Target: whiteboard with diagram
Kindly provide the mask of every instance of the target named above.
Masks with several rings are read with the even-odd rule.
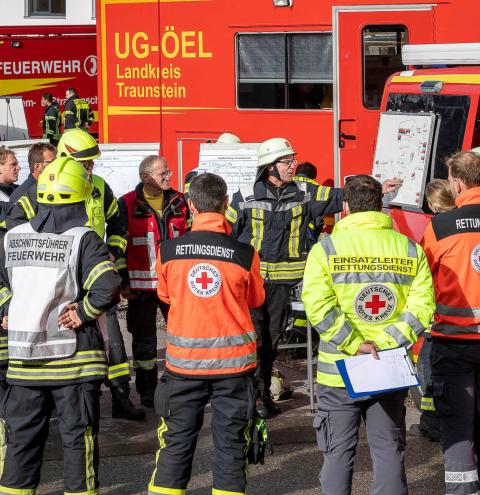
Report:
[[[257,155],[258,143],[236,143],[232,144],[222,143],[202,143],[200,146],[198,172],[203,173],[207,172],[221,176],[225,181],[227,185],[228,193],[230,199],[237,190],[242,191],[243,196],[251,194],[257,171]]]
[[[385,112],[381,114],[376,144],[375,156],[373,165],[372,176],[383,183],[386,179],[399,178],[403,180],[403,184],[395,194],[389,195],[388,204],[402,206],[408,209],[421,209],[423,204],[425,184],[427,176],[431,152],[433,147],[436,115],[429,113],[409,113]]]

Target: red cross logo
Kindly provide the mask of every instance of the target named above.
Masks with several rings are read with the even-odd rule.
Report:
[[[213,278],[208,277],[208,276],[207,272],[203,272],[202,271],[201,276],[202,277],[196,278],[196,283],[201,284],[203,290],[207,289],[209,284],[213,283]]]
[[[385,301],[380,299],[379,295],[373,295],[371,300],[366,302],[365,303],[365,307],[369,309],[371,309],[371,314],[379,314],[380,309],[382,309],[386,306],[386,302]]]

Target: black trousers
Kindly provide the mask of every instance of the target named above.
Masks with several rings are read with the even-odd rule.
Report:
[[[157,310],[159,307],[166,321],[169,306],[159,300],[156,291],[135,292],[136,298],[128,301],[127,314],[127,329],[132,335],[132,351],[134,362],[134,368],[149,371],[153,369],[156,375],[157,365],[157,328],[156,324],[157,314]]]
[[[125,348],[124,340],[121,331],[117,315],[117,306],[115,306],[106,312],[108,339],[108,346],[109,350],[108,355],[108,379],[108,385],[112,388],[124,386],[129,383],[130,379],[129,363]]]
[[[205,405],[210,401],[212,409],[212,430],[215,453],[213,465],[213,489],[244,495],[246,488],[247,447],[250,441],[250,432],[254,408],[254,392],[253,377],[245,377],[203,380],[174,377],[166,372],[161,378],[155,394],[155,409],[161,418],[158,430],[159,448],[156,458],[156,466],[149,487],[149,494],[154,495],[162,492],[162,488],[182,490],[186,488],[191,476],[192,463],[198,435],[203,423]]]
[[[98,475],[98,443],[100,382],[87,383],[54,387],[28,387],[12,385],[7,390],[2,409],[2,420],[6,430],[6,447],[2,474],[0,480],[0,494],[3,489],[34,489],[39,485],[44,448],[48,435],[50,418],[53,408],[57,409],[59,431],[61,435],[64,455],[64,492],[94,492],[99,488]]]
[[[479,421],[480,395],[480,342],[444,342],[434,339],[432,345],[431,356],[433,391],[433,399],[442,427],[442,446],[444,454],[446,487],[446,492],[453,495],[465,495],[480,492],[480,486],[478,474],[478,464],[480,457]]]
[[[265,283],[264,286],[266,295],[264,304],[260,307],[251,310],[252,321],[256,330],[257,342],[257,370],[258,388],[261,395],[270,395],[271,375],[274,361],[276,356],[278,343],[280,338],[286,327],[288,316],[288,312],[290,297],[291,285]]]

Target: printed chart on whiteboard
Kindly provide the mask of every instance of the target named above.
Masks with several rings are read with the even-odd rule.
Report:
[[[414,209],[421,209],[423,202],[425,184],[433,141],[436,115],[428,113],[419,113],[415,114],[386,112],[381,114],[376,146],[372,175],[381,182],[387,179],[398,178],[403,179],[403,184],[396,193],[388,198],[389,204],[403,206]]]
[[[209,172],[221,176],[227,184],[228,193],[231,200],[233,194],[239,190],[244,191],[251,191],[253,185],[255,180],[257,169],[257,153],[258,143],[221,144],[207,143],[202,143],[200,148],[198,172],[201,173]]]

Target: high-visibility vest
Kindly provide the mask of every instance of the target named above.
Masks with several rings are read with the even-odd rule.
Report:
[[[96,175],[92,175],[92,180],[94,187],[93,193],[89,196],[85,202],[86,211],[89,221],[89,227],[96,232],[101,239],[104,239],[105,235],[105,224],[106,220],[104,203],[105,187],[105,183],[104,179]]]
[[[157,289],[158,281],[155,265],[159,247],[161,241],[170,238],[177,237],[184,234],[187,228],[186,221],[186,207],[181,194],[177,192],[168,204],[164,204],[164,215],[161,220],[157,218],[152,209],[144,202],[145,208],[140,212],[138,206],[137,189],[128,193],[122,197],[126,205],[128,217],[127,264],[130,286],[133,290],[144,291],[153,291]],[[172,201],[178,204],[176,209],[178,216],[173,215],[171,209]]]
[[[58,327],[58,317],[66,305],[74,301],[79,292],[77,279],[79,246],[82,238],[90,229],[83,227],[72,228],[60,235],[54,234],[38,234],[28,222],[18,226],[6,233],[4,241],[6,264],[10,282],[12,295],[9,308],[8,350],[10,359],[30,360],[49,359],[58,359],[71,356],[76,352],[77,342],[75,330]],[[35,297],[26,299],[26,294],[35,293]]]
[[[317,375],[317,381],[324,385],[338,387],[344,386],[335,364],[337,360],[356,354],[360,344],[367,340],[374,341],[381,350],[412,345],[429,324],[435,307],[432,280],[425,254],[420,246],[405,236],[393,230],[391,218],[382,213],[370,211],[349,215],[337,223],[331,236],[324,239],[314,246],[307,260],[302,297],[309,320],[320,335]]]

